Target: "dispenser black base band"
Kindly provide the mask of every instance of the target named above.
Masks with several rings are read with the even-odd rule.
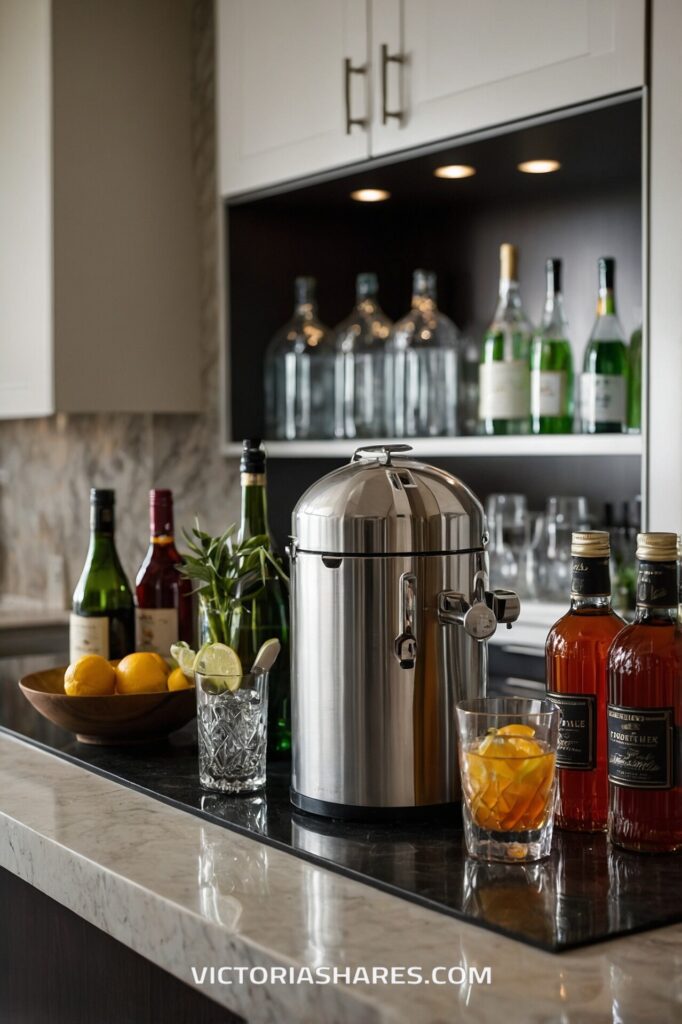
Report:
[[[378,807],[340,804],[317,800],[300,794],[292,788],[289,793],[292,804],[299,810],[321,817],[347,821],[368,822],[414,821],[440,819],[447,819],[451,824],[461,817],[461,804],[457,802],[433,805],[398,807]]]

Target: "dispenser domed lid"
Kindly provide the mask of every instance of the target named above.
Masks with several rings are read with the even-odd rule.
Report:
[[[306,491],[294,509],[292,520],[293,539],[297,550],[321,553],[354,555],[458,552],[482,548],[486,542],[484,512],[477,498],[460,480],[443,470],[409,458],[410,445],[401,444],[358,448],[349,464],[321,478]]]

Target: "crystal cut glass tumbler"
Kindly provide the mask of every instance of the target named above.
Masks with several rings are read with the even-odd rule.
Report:
[[[559,711],[549,700],[509,697],[461,701],[456,708],[465,838],[469,856],[485,860],[521,863],[539,860],[549,855],[551,848],[556,787],[556,755],[559,720]]]
[[[267,718],[268,700],[268,673],[245,674],[241,676],[205,675],[196,673],[197,710],[200,784],[206,789],[232,793],[251,792],[265,785],[266,771]]]

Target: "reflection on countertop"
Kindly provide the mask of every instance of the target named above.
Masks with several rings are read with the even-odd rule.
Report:
[[[419,968],[428,979],[435,966],[462,968],[457,985],[407,985],[213,984],[201,988],[206,994],[251,1020],[352,1022],[461,1020],[523,1022],[559,1021],[563,1024],[652,1020],[667,1024],[679,1019],[681,993],[675,986],[682,970],[682,926],[674,926],[554,956],[409,902],[172,807],[4,735],[0,737],[0,865],[22,877],[184,981],[192,983],[191,967],[204,965],[366,968],[404,964]],[[513,912],[515,897],[497,877],[475,878],[478,866],[470,865],[462,878],[469,899],[492,899],[502,917]],[[529,879],[537,913],[554,881],[555,864]],[[250,797],[244,814],[257,824],[263,820],[264,802]],[[491,984],[475,981],[486,966],[491,966]]]

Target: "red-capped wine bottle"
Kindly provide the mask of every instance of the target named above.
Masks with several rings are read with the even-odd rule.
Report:
[[[173,520],[173,499],[171,490],[155,489],[150,491],[150,545],[136,579],[136,623],[137,651],[154,651],[168,658],[171,644],[182,639],[192,646],[193,634],[192,587],[190,581],[179,574],[178,569],[182,559],[175,546]]]

